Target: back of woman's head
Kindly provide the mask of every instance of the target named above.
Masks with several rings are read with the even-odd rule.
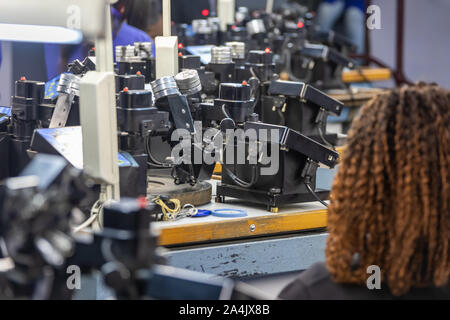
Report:
[[[379,95],[364,106],[351,128],[347,144],[332,191],[328,220],[329,236],[326,250],[327,266],[334,280],[345,283],[365,284],[368,277],[367,266],[374,265],[380,266],[382,279],[394,295],[405,294],[411,287],[440,286],[448,284],[450,269],[450,124],[450,92],[436,86],[421,83],[410,87],[404,87]]]

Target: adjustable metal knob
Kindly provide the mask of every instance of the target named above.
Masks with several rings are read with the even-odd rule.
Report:
[[[232,63],[232,57],[231,48],[229,47],[225,47],[221,46],[223,47],[213,47],[211,50],[211,63],[214,64],[228,64]]]
[[[175,80],[178,86],[180,93],[186,95],[192,95],[197,93],[201,91],[203,89],[202,88],[199,76],[197,71],[195,70],[189,70],[189,69],[180,73],[175,76]]]
[[[155,101],[161,99],[170,95],[180,94],[177,84],[173,76],[166,76],[151,82],[151,85],[155,99]]]
[[[245,57],[245,49],[246,51],[245,43],[243,42],[234,41],[232,42],[226,42],[225,45],[226,47],[230,47],[231,49],[232,58],[235,59],[244,59]]]
[[[79,77],[69,73],[65,73],[61,75],[61,76],[56,89],[57,92],[75,95],[79,95],[80,82],[80,78]]]

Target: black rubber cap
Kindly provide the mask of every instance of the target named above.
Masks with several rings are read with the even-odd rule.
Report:
[[[221,83],[219,89],[219,99],[234,101],[246,101],[250,100],[251,88],[248,84],[226,83]]]
[[[147,108],[152,106],[152,94],[150,91],[142,90],[126,90],[120,92],[119,101],[119,106],[122,108],[132,109],[143,108]]]

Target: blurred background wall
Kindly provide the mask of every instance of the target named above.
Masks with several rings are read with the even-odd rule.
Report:
[[[450,87],[450,0],[405,0],[404,58],[404,68],[406,76],[412,81],[420,81],[435,82],[449,89]],[[372,0],[373,4],[379,5],[381,9],[381,23],[382,29],[370,31],[372,54],[392,67],[395,65],[396,22],[396,0]]]
[[[407,77],[413,81],[433,81],[445,87],[450,89],[450,41],[449,37],[450,29],[450,0],[405,0],[404,69]],[[13,46],[2,42],[3,62],[0,68],[0,105],[9,105],[14,80],[21,75],[25,75],[28,79],[44,80],[40,75],[45,68],[45,64],[42,54],[40,45],[18,44]],[[373,4],[379,5],[381,9],[381,23],[382,29],[370,31],[372,54],[390,66],[395,66],[395,54],[396,34],[395,30],[396,12],[396,0],[373,0]],[[252,8],[264,8],[266,0],[236,0],[237,6],[248,6]],[[320,1],[316,0],[297,0],[297,2],[316,7]],[[275,5],[279,6],[289,0],[275,0]],[[394,82],[382,83],[383,86],[392,86]]]

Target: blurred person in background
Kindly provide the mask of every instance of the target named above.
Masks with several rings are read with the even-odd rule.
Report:
[[[324,0],[319,6],[316,19],[321,31],[327,32],[338,27],[338,22],[342,20],[343,24],[341,25],[342,31],[341,33],[351,40],[356,47],[356,54],[364,54],[365,32],[366,25],[365,20],[366,19],[365,12],[365,0]]]
[[[67,71],[67,64],[76,59],[82,60],[87,56],[89,51],[95,45],[92,43],[84,42],[79,45],[69,45],[47,44],[45,46],[45,58],[47,69],[47,79],[57,80],[54,78],[57,77],[62,73]],[[152,38],[145,32],[128,24],[124,15],[132,1],[123,0],[111,7],[112,26],[113,34],[113,47],[123,45],[132,45],[136,42],[153,42]],[[115,58],[115,52],[113,48],[114,60]]]
[[[330,197],[330,205],[328,211],[328,228],[329,234],[325,251],[327,263],[317,263],[304,272],[281,292],[280,298],[288,299],[450,299],[450,91],[431,84],[421,83],[413,86],[400,88],[378,95],[363,107],[358,118],[353,122]],[[375,286],[378,281],[380,287],[370,290],[368,283]],[[377,267],[380,273],[374,274]]]
[[[162,7],[161,0],[126,0],[128,5],[124,8],[123,13],[124,17],[129,25],[144,31],[153,39],[157,36],[163,36],[162,25]]]

